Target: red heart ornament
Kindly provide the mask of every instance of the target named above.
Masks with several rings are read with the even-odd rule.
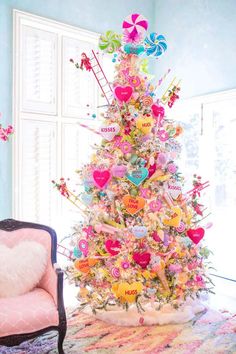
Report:
[[[121,102],[128,102],[131,97],[133,92],[133,88],[130,86],[117,86],[114,91],[116,98]]]
[[[145,252],[143,253],[139,253],[137,252],[133,254],[133,260],[138,264],[142,267],[140,268],[146,269],[146,268],[150,261],[151,256],[150,253]]]
[[[111,173],[107,170],[94,170],[93,175],[93,179],[95,184],[98,188],[102,189],[106,186],[109,181],[111,177]]]
[[[205,231],[204,229],[200,227],[201,228],[194,229],[196,230],[192,229],[187,230],[187,236],[191,239],[193,243],[198,244],[202,239],[204,237]]]
[[[153,104],[151,107],[153,115],[157,118],[163,118],[165,113],[164,107]]]
[[[110,239],[105,242],[105,247],[108,252],[113,256],[119,254],[121,246],[120,242],[117,240],[112,240]]]

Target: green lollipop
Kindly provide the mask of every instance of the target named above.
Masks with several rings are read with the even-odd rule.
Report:
[[[99,43],[99,48],[105,52],[110,54],[114,53],[117,49],[121,47],[121,35],[119,35],[116,33],[112,31],[107,31],[105,34],[100,36]]]

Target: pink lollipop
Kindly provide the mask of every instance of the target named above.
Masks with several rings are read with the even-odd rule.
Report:
[[[127,17],[123,23],[123,25],[124,33],[127,38],[126,42],[136,42],[136,43],[142,40],[147,30],[148,26],[148,22],[142,15],[138,14],[132,14]]]

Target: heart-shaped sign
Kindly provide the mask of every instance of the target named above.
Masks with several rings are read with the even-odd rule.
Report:
[[[145,226],[141,226],[137,225],[132,227],[132,232],[135,237],[139,239],[140,239],[146,236],[147,232],[147,228]]]
[[[139,186],[148,176],[148,170],[145,168],[140,168],[136,170],[135,170],[130,173],[129,172],[126,176],[128,180],[136,186]]]
[[[133,255],[133,259],[136,263],[140,265],[142,269],[146,269],[146,268],[148,265],[150,261],[151,257],[150,253],[146,252],[141,253],[137,252],[136,251]]]
[[[176,206],[175,206],[171,208],[171,209],[173,213],[169,219],[164,219],[163,222],[165,225],[175,227],[179,227],[181,220],[182,212],[180,208]]]
[[[164,107],[154,104],[151,107],[153,115],[158,118],[163,118],[165,113]]]
[[[132,215],[136,214],[138,212],[143,208],[144,208],[145,204],[145,199],[141,197],[132,197],[132,196],[127,194],[127,195],[124,196],[122,200],[128,213]]]
[[[114,165],[111,170],[113,176],[116,177],[121,178],[125,176],[127,170],[127,166],[125,165]]]
[[[120,130],[120,126],[117,123],[113,123],[109,125],[102,125],[99,129],[100,134],[102,135],[104,139],[108,141],[112,141],[114,137],[118,134]]]
[[[112,290],[118,298],[121,298],[121,301],[124,302],[132,303],[135,302],[136,298],[141,292],[143,287],[141,282],[134,282],[130,284],[126,282],[122,282],[124,283],[116,284],[118,283],[112,285]]]
[[[167,182],[166,186],[166,190],[170,195],[172,198],[176,200],[181,194],[182,192],[182,186],[180,182],[174,181],[176,182]]]
[[[91,194],[83,193],[81,195],[81,199],[83,203],[87,206],[91,205],[93,200],[93,196]]]
[[[129,101],[131,97],[133,92],[133,88],[130,86],[117,86],[114,91],[116,98],[121,102],[127,102]]]
[[[109,182],[111,177],[111,173],[107,170],[94,170],[93,175],[94,182],[96,186],[100,189],[101,189],[105,188],[108,183]]]
[[[113,256],[119,254],[121,246],[120,242],[117,240],[112,240],[110,239],[105,242],[105,247],[108,252]]]
[[[150,133],[154,125],[154,121],[152,117],[147,117],[143,118],[138,118],[136,121],[136,126],[142,133],[146,135]]]
[[[201,228],[194,229],[196,230],[192,229],[187,230],[187,234],[190,239],[191,239],[193,243],[198,244],[202,239],[204,237],[205,231],[204,229],[200,227]]]
[[[78,270],[84,273],[88,273],[90,272],[90,268],[94,266],[98,261],[97,259],[90,258],[88,259],[81,260],[77,259],[74,263],[74,267]]]

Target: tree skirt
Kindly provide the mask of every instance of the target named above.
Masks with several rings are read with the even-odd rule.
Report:
[[[153,325],[178,324],[187,322],[193,319],[195,315],[205,310],[206,308],[201,301],[197,300],[188,299],[184,304],[177,309],[174,309],[171,305],[167,304],[162,307],[160,311],[155,309],[158,307],[158,303],[153,303],[153,307],[150,303],[143,307],[145,311],[140,314],[137,310],[136,305],[130,306],[129,311],[124,310],[119,307],[116,308],[112,307],[107,311],[97,311],[96,316],[97,319],[102,320],[106,322],[120,326],[134,326]],[[83,312],[92,315],[91,309],[86,307]]]
[[[202,354],[206,353],[223,354],[236,354],[236,316],[226,312],[225,313],[209,310],[207,312],[198,314],[192,321],[182,324],[177,324],[158,326],[151,326],[127,327],[112,325],[80,312],[75,312],[68,314],[68,330],[64,345],[65,354],[81,354],[85,353],[94,354],[179,354]],[[57,336],[55,332],[52,332],[39,338],[24,343],[17,347],[11,348],[0,347],[0,354],[58,354],[56,347],[57,341]]]

